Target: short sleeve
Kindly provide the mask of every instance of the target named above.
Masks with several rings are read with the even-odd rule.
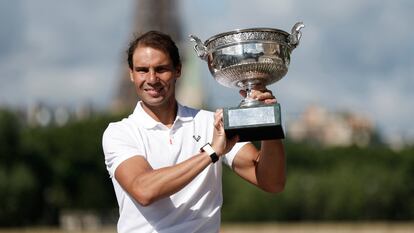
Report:
[[[234,158],[238,152],[244,145],[248,143],[249,142],[238,142],[240,143],[236,143],[234,147],[223,157],[223,161],[228,167],[232,168],[232,165]]]
[[[103,135],[102,140],[102,144],[103,150],[105,157],[105,164],[111,178],[114,177],[116,168],[124,161],[131,157],[139,155],[144,156],[144,148],[141,140],[140,140],[125,126],[118,122],[109,124]]]

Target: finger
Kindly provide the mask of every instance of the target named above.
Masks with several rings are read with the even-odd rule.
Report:
[[[259,90],[255,90],[259,93],[271,93],[269,94],[273,95],[272,91],[268,89],[264,88],[266,89]]]
[[[277,100],[275,99],[268,99],[264,100],[264,103],[267,104],[272,104],[277,103]]]
[[[223,109],[217,109],[214,115],[214,125],[217,129],[222,125],[223,113]]]
[[[272,92],[270,90],[266,89],[262,90],[252,90],[250,94],[251,97],[255,99],[262,100],[260,99],[271,98],[273,96]]]
[[[256,98],[257,100],[262,101],[267,104],[270,103],[268,104],[272,103],[276,103],[277,101],[275,97],[269,92],[265,92],[267,93],[262,93],[257,95]]]
[[[267,93],[262,93],[257,95],[256,99],[262,101],[268,99],[274,99],[275,97],[270,93],[269,93],[265,92]]]
[[[258,100],[261,101],[265,102],[270,101],[272,102],[277,100],[276,99],[274,96],[270,95],[262,95],[258,97]]]
[[[246,98],[247,94],[247,91],[245,90],[239,90],[239,94],[244,98]]]
[[[215,113],[214,114],[215,121],[216,119],[221,120],[223,117],[223,109],[217,109]]]

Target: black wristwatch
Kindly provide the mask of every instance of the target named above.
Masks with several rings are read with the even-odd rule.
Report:
[[[210,143],[205,144],[202,148],[201,146],[200,150],[203,152],[207,152],[209,155],[213,163],[217,162],[219,159],[219,158],[212,147]]]

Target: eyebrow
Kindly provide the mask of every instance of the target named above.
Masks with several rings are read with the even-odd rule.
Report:
[[[138,70],[145,69],[149,69],[149,67],[145,66],[135,66],[134,69],[136,70],[140,69]]]
[[[154,67],[154,69],[165,68],[169,68],[173,69],[174,68],[173,66],[169,64],[164,64],[166,65],[159,65]],[[149,69],[149,66],[135,66],[134,69],[136,70]]]

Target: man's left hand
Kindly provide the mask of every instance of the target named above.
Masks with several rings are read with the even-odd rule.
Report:
[[[265,89],[263,90],[252,90],[251,89],[250,98],[258,100],[263,102],[266,104],[272,104],[277,102],[276,98],[273,95],[271,90]],[[247,91],[245,90],[240,90],[239,92],[245,99],[247,95]]]

